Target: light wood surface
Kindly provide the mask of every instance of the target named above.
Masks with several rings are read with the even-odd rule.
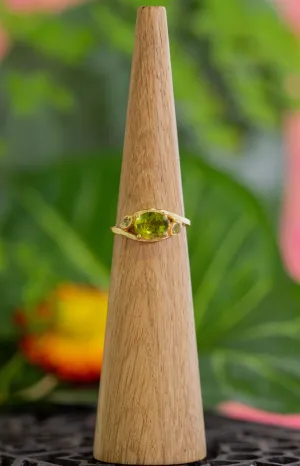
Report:
[[[111,463],[150,465],[179,464],[195,461],[205,457],[205,441],[194,321],[186,233],[185,227],[181,234],[164,241],[149,244],[141,243],[119,236],[115,237],[105,345],[95,437],[94,456],[99,460]],[[138,11],[129,98],[117,218],[117,225],[123,215],[149,208],[164,209],[184,215],[169,46],[166,13],[164,7],[141,7]]]

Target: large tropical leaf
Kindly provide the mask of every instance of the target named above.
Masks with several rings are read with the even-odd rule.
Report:
[[[183,167],[186,209],[194,221],[189,234],[190,258],[194,293],[195,315],[204,396],[206,404],[215,404],[216,400],[237,399],[266,409],[282,411],[294,411],[300,408],[300,366],[299,362],[300,348],[300,291],[298,286],[290,282],[282,270],[275,242],[275,236],[270,227],[265,211],[257,200],[243,187],[223,173],[198,160],[188,159]]]
[[[204,399],[207,406],[232,398],[250,402],[258,406],[282,411],[300,409],[300,368],[296,358],[300,353],[299,337],[300,319],[297,315],[300,298],[299,288],[288,281],[281,271],[273,235],[265,211],[253,195],[237,182],[198,158],[183,157],[182,166],[186,213],[193,221],[188,233],[197,335]],[[108,228],[115,222],[120,165],[120,157],[114,155],[62,163],[56,166],[16,174],[11,181],[10,200],[7,204],[2,227],[7,263],[7,272],[1,286],[3,311],[23,304],[30,308],[56,283],[67,280],[84,281],[104,288],[108,286],[112,246],[112,236]]]

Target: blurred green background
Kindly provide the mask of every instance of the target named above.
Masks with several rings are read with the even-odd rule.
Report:
[[[285,93],[285,78],[300,69],[300,46],[278,17],[271,2],[260,0],[174,0],[157,2],[153,0],[143,4],[167,6],[186,213],[194,223],[188,234],[200,366],[205,406],[215,406],[222,401],[237,400],[265,409],[284,412],[300,411],[300,289],[284,272],[277,244],[277,226],[281,203],[283,157],[281,143],[281,120],[285,111],[299,104]],[[28,317],[58,284],[65,283],[87,283],[107,292],[113,239],[109,229],[115,220],[136,11],[138,1],[97,0],[83,3],[58,13],[26,12],[9,7],[9,2],[0,5],[0,21],[9,38],[10,48],[0,63],[0,210],[0,288],[1,292],[0,323],[0,403],[15,403],[48,395],[51,400],[94,400],[96,391],[93,387],[79,386],[64,381],[40,387],[41,382],[49,380],[44,369],[33,366],[19,346],[22,337],[13,317],[18,309]]]

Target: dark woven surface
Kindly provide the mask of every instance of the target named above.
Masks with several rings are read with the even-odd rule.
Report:
[[[10,413],[0,415],[0,465],[5,466],[44,466],[49,465],[74,466],[84,466],[100,464],[92,458],[92,449],[95,419],[94,410],[83,409],[79,410],[68,410],[49,415],[40,412],[36,414],[30,413],[14,414]],[[206,462],[213,466],[238,465],[260,466],[273,465],[300,465],[300,431],[295,431],[273,427],[268,427],[228,420],[211,414],[206,414],[206,431],[208,446],[208,456]]]

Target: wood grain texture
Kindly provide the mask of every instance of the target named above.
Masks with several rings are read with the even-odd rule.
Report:
[[[205,441],[191,288],[186,233],[185,229],[181,234],[161,242],[147,244],[138,242],[119,236],[115,237],[103,367],[102,371],[94,449],[94,456],[99,460],[111,463],[150,465],[177,464],[195,461],[205,457]],[[148,207],[162,208],[184,216],[180,167],[166,13],[164,7],[143,7],[138,10],[127,119],[117,218],[117,224],[123,216]]]

